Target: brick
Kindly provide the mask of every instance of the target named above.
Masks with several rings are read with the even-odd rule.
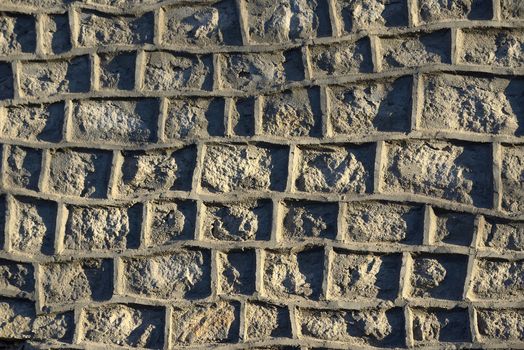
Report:
[[[10,99],[14,97],[13,74],[12,68],[10,63],[6,62],[0,62],[0,100]]]
[[[280,191],[284,190],[286,183],[288,152],[285,147],[275,146],[269,146],[261,144],[211,144],[206,147],[203,164],[201,183],[202,188],[209,192],[218,193],[224,193],[238,191],[252,191],[261,190]]]
[[[261,119],[262,133],[268,135],[286,137],[292,137],[307,136],[318,137],[322,134],[320,99],[320,91],[318,87],[288,90],[281,93],[269,95],[265,96],[263,100],[262,115]]]
[[[269,240],[271,231],[272,213],[272,209],[271,202],[267,200],[260,200],[256,201],[250,201],[227,203],[204,203],[203,220],[201,231],[206,239],[222,241],[242,241]]]
[[[420,122],[420,126],[425,129],[472,132],[477,133],[512,135],[521,135],[521,121],[524,116],[524,109],[522,105],[524,101],[524,81],[520,79],[509,79],[498,77],[476,76],[464,76],[448,74],[428,75],[424,80],[424,99]]]
[[[29,7],[32,9],[46,9],[46,10],[50,8],[61,8],[64,4],[64,0],[3,0],[6,5],[20,5]]]
[[[36,41],[35,18],[34,16],[10,13],[2,13],[0,16],[0,30],[2,34],[0,37],[0,55],[10,55],[28,52],[29,53],[33,53],[36,48]]]
[[[165,25],[162,37],[163,43],[167,44],[184,46],[185,45],[197,45],[201,47],[211,45],[240,45],[242,40],[240,32],[240,25],[235,2],[231,0],[222,0],[206,5],[189,4],[192,6],[179,6],[169,7],[164,11]]]
[[[112,250],[120,251],[129,248],[138,248],[139,244],[142,209],[140,205],[128,206],[87,206],[67,205],[66,210],[67,219],[65,227],[63,247],[70,250],[83,251]]]
[[[143,256],[123,258],[124,288],[127,294],[149,298],[162,299],[196,299],[203,298],[209,295],[211,286],[210,283],[210,255],[208,251],[192,250],[186,249],[167,254],[152,256]]]
[[[316,238],[327,239],[335,239],[337,234],[337,224],[338,204],[329,202],[299,201],[288,200],[282,203],[282,239],[288,241],[296,241],[307,240]]]
[[[223,252],[219,252],[217,257],[218,259],[217,266],[219,277],[219,294],[231,295],[235,294],[246,295],[251,295],[255,292],[256,266],[256,258],[254,250],[233,250],[235,251]]]
[[[34,269],[32,264],[0,259],[0,294],[4,296],[9,296],[23,298],[33,298],[34,294]]]
[[[148,52],[146,56],[146,62],[143,85],[145,90],[162,91],[168,91],[194,89],[203,90],[211,90],[213,83],[213,70],[212,57],[209,55],[198,55],[178,53],[173,53],[164,51],[158,52]]]
[[[90,88],[90,65],[88,56],[80,56],[65,60],[43,61],[29,61],[21,63],[20,74],[19,78],[20,82],[20,91],[23,96],[33,98],[39,98],[57,95],[67,93],[73,93],[88,92]]]
[[[212,136],[224,136],[225,132],[224,109],[225,102],[223,98],[206,98],[193,97],[189,98],[183,98],[171,99],[168,104],[165,125],[165,134],[166,138],[171,140],[186,139],[197,139],[207,135]]]
[[[12,224],[8,229],[10,235],[11,247],[13,250],[29,254],[41,253],[50,255],[53,251],[56,222],[57,204],[51,201],[39,200],[27,197],[17,197],[12,201],[10,210],[14,216],[11,220]]]
[[[309,0],[305,0],[293,2],[286,0],[273,1],[265,0],[249,0],[245,2],[248,15],[248,30],[252,41],[258,43],[277,43],[286,42],[292,40],[313,38],[319,36],[327,36],[331,34],[331,29],[329,21],[328,2],[321,0],[317,1]]]
[[[419,18],[422,23],[429,23],[468,19],[473,20],[492,19],[492,1],[488,0],[452,0],[447,2],[443,2],[436,0],[418,0],[418,12]]]
[[[484,169],[490,169],[492,163],[491,150],[489,146],[480,144],[467,144],[438,141],[416,141],[402,141],[391,143],[387,146],[387,160],[383,167],[384,174],[383,179],[383,188],[385,192],[394,193],[400,193],[404,192],[445,199],[481,207],[492,207],[492,174]]]
[[[490,309],[478,309],[476,311],[477,327],[482,340],[503,341],[515,341],[520,342],[524,341],[523,325],[524,323],[524,310],[518,309],[504,309],[500,310]]]
[[[290,299],[294,298],[316,300],[320,297],[323,277],[324,253],[322,249],[318,248],[310,248],[310,249],[298,252],[284,251],[266,251],[263,268],[263,282],[265,294],[270,298],[280,300],[283,298]]]
[[[312,73],[315,78],[324,78],[336,76],[371,72],[373,67],[369,39],[365,38],[353,42],[349,41],[324,45],[309,46]]]
[[[111,153],[107,151],[89,151],[82,149],[59,149],[51,151],[50,171],[48,181],[49,191],[57,193],[67,195],[94,198],[100,198],[106,196],[111,163]]]
[[[330,111],[330,121],[334,135],[366,135],[379,132],[408,132],[410,127],[412,81],[411,77],[401,77],[394,80],[390,79],[374,81],[366,81],[338,86],[331,86],[328,91]]]
[[[188,191],[191,189],[192,177],[196,161],[196,148],[192,146],[176,149],[162,149],[146,151],[123,151],[123,162],[121,166],[121,171],[122,175],[117,184],[117,190],[120,196],[125,196],[140,195],[165,191],[183,190]]]
[[[133,90],[135,85],[135,70],[136,52],[118,52],[116,53],[100,53],[98,56],[100,60],[100,89],[125,90]]]
[[[43,25],[41,26],[44,28],[42,38],[43,51],[47,54],[60,54],[69,51],[71,48],[71,39],[69,19],[67,14],[58,14],[54,15],[42,16]]]
[[[162,348],[164,341],[164,334],[165,312],[162,308],[135,305],[111,304],[84,309],[80,322],[81,335],[84,342],[99,343],[111,345],[158,349]]]
[[[196,205],[194,201],[172,201],[168,202],[162,202],[154,203],[152,207],[152,219],[149,231],[149,244],[154,247],[172,243],[181,240],[190,240],[194,238],[194,234],[196,223]]]
[[[398,295],[400,275],[401,257],[399,254],[380,255],[336,250],[333,254],[330,270],[329,281],[329,295],[332,299],[350,301],[371,299],[395,300]]]
[[[335,9],[342,23],[342,28],[344,33],[356,32],[362,29],[381,29],[385,27],[399,27],[408,25],[408,12],[406,0],[395,1],[375,0],[337,0],[335,3]]]
[[[297,169],[294,180],[295,189],[300,192],[339,193],[354,193],[361,194],[371,191],[372,187],[372,176],[374,160],[374,147],[370,144],[362,145],[334,146],[314,146],[300,147],[297,159]]]
[[[254,115],[255,103],[255,98],[251,97],[247,97],[245,98],[238,98],[234,99],[231,108],[230,120],[232,132],[236,135],[241,136],[253,136],[255,132],[255,119]]]
[[[385,69],[390,69],[404,67],[415,67],[429,64],[446,63],[451,63],[451,34],[450,30],[440,30],[440,31],[417,33],[418,34],[409,34],[398,37],[382,37],[380,41],[382,60],[382,64]]]
[[[475,229],[474,221],[475,219],[474,215],[466,213],[460,213],[437,209],[438,210],[434,210],[435,218],[435,224],[433,240],[436,244],[467,246],[471,244]]]
[[[524,209],[524,185],[521,180],[524,175],[524,147],[516,145],[514,146],[508,146],[503,148],[501,173],[502,187],[502,199],[501,203],[502,209],[513,214],[523,213]]]
[[[14,105],[6,107],[0,112],[3,116],[3,120],[1,128],[1,134],[6,138],[24,141],[30,141],[57,142],[62,139],[62,133],[64,118],[64,103],[58,102],[59,103],[45,104]]]
[[[461,300],[462,298],[466,274],[468,256],[448,254],[423,254],[414,255],[411,268],[411,275],[409,278],[409,293],[411,297],[420,298],[432,298],[450,300]]]
[[[524,17],[524,8],[519,0],[501,0],[501,10],[502,18],[507,19],[523,19]]]
[[[98,99],[93,99],[89,100],[82,100],[74,102],[72,117],[72,137],[81,141],[91,142],[130,143],[139,143],[152,142],[156,140],[156,128],[159,111],[159,101],[155,99],[120,99],[116,100]]]
[[[521,30],[495,30],[485,29],[481,30],[469,29],[463,29],[461,34],[463,43],[460,48],[459,58],[461,62],[472,64],[495,66],[510,67],[515,68],[524,66],[524,59],[520,47],[524,46],[524,32]]]
[[[297,49],[293,49],[286,51],[263,52],[257,53],[240,53],[224,55],[221,60],[222,88],[243,91],[250,91],[264,89],[281,86],[285,84],[304,79],[304,71],[301,52]]]
[[[4,147],[8,147],[7,151],[6,168],[4,174],[4,180],[6,185],[16,187],[23,188],[31,190],[38,191],[38,183],[40,175],[42,158],[42,154],[41,150],[26,147],[14,146],[16,145],[8,146],[4,145]]]
[[[509,250],[518,251],[524,251],[524,222],[520,221],[513,221],[505,220],[493,217],[484,217],[484,223],[479,229],[479,246],[494,249],[501,251]]]
[[[84,47],[88,47],[110,45],[127,45],[152,43],[154,28],[154,18],[153,13],[149,12],[140,16],[110,15],[95,11],[86,10],[79,14],[79,28],[77,41],[80,46]]]
[[[479,299],[520,301],[524,299],[524,260],[509,261],[496,259],[479,259],[476,262],[472,278],[470,293],[473,299]]]
[[[107,259],[83,259],[78,260],[50,263],[39,266],[41,270],[40,289],[43,296],[45,306],[56,306],[78,302],[101,301],[110,300],[113,290],[113,264],[111,260]]]
[[[246,304],[247,337],[247,339],[254,340],[267,340],[273,338],[287,338],[291,337],[291,323],[288,308],[267,303],[253,302]]]
[[[412,318],[413,337],[417,345],[428,345],[433,344],[437,345],[441,342],[470,342],[471,340],[468,310],[459,308],[449,309],[429,308],[431,309],[417,309],[411,309]]]
[[[0,251],[4,251],[6,249],[5,244],[5,239],[7,232],[6,227],[7,205],[7,201],[5,193],[4,195],[0,195]]]

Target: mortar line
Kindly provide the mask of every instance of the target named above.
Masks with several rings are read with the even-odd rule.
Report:
[[[502,209],[503,185],[502,180],[502,168],[503,150],[502,145],[498,142],[494,142],[492,145],[492,164],[493,168],[492,172],[493,182],[493,209],[499,211],[503,210]]]
[[[424,215],[423,244],[426,245],[431,245],[435,244],[434,235],[435,237],[436,221],[436,216],[431,206],[429,205],[425,205],[424,211]]]

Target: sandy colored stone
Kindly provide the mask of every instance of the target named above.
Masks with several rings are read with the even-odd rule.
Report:
[[[507,300],[517,301],[524,299],[524,261],[520,260],[514,261],[509,261],[490,259],[476,260],[476,267],[473,274],[471,288],[470,292],[474,299]]]
[[[289,312],[286,308],[270,304],[258,303],[249,303],[246,307],[246,319],[248,320],[247,329],[247,338],[255,340],[265,340],[278,337],[288,337],[291,333],[291,327],[289,319]]]
[[[176,241],[186,239],[192,239],[194,235],[194,231],[196,224],[196,206],[194,202],[188,201],[175,201],[177,202],[154,203],[152,211],[152,220],[149,235],[149,245],[156,246],[173,243]]]
[[[292,241],[299,240],[306,240],[312,238],[322,238],[335,239],[337,232],[337,222],[338,204],[327,202],[286,201],[283,205],[283,228],[282,233],[283,239]]]
[[[509,250],[520,251],[524,251],[524,223],[520,221],[513,222],[501,220],[494,218],[485,217],[484,225],[481,229],[482,234],[479,240],[479,245],[501,251]]]
[[[44,30],[42,36],[42,41],[43,51],[48,54],[60,54],[70,50],[71,48],[71,39],[69,27],[69,19],[67,14],[57,14],[55,15],[49,15],[42,18]]]
[[[421,22],[426,23],[455,20],[478,19],[492,19],[492,4],[490,1],[480,0],[451,0],[447,1],[433,0],[417,0],[418,2],[419,17]]]
[[[364,29],[380,29],[387,27],[407,26],[408,22],[407,0],[402,0],[393,2],[385,0],[336,0],[335,7],[337,12],[341,18],[344,32],[349,33]]]
[[[502,187],[502,209],[512,214],[518,214],[524,211],[524,187],[521,180],[524,175],[524,148],[518,145],[513,146],[508,146],[503,148],[501,173]]]
[[[38,191],[38,184],[41,170],[42,154],[40,150],[30,148],[15,146],[13,145],[8,148],[7,153],[7,162],[4,174],[7,185],[15,187],[24,188],[30,190]]]
[[[13,16],[13,14],[3,14],[0,17],[0,55],[18,54],[24,52],[33,52],[36,48],[36,42],[35,21],[34,17],[25,15],[17,14],[17,16]]]
[[[19,263],[15,261],[0,259],[0,289],[3,295],[8,295],[25,298],[30,298],[33,296],[34,288],[34,268],[31,264],[25,263]]]
[[[224,121],[224,100],[220,98],[186,98],[182,99],[178,98],[169,100],[167,111],[165,129],[165,137],[171,140],[176,140],[189,138],[196,139],[206,135],[215,136],[223,136],[225,124]]]
[[[466,63],[495,66],[512,67],[520,67],[524,66],[524,54],[522,48],[524,44],[524,33],[520,30],[464,30],[462,33],[462,40],[468,44],[463,45],[459,56],[461,61]]]
[[[347,75],[351,74],[371,72],[372,68],[371,53],[370,44],[368,38],[364,38],[354,42],[342,42],[329,45],[318,45],[309,47],[311,58],[311,67],[315,78],[324,78],[334,76]]]
[[[477,325],[482,340],[505,341],[522,342],[524,339],[524,311],[517,309],[504,309],[500,310],[488,309],[480,309],[476,311]]]
[[[502,17],[505,19],[520,19],[524,18],[524,8],[521,3],[520,0],[501,0],[501,9]]]
[[[413,318],[412,323],[414,340],[419,344],[439,344],[439,342],[467,342],[471,341],[469,325],[469,318],[467,309],[434,309],[412,309]]]
[[[256,268],[256,258],[254,250],[246,250],[244,251],[235,250],[227,252],[219,252],[217,267],[219,274],[219,293],[226,295],[236,294],[251,295],[255,290]]]
[[[16,105],[5,107],[2,112],[0,108],[0,115],[3,115],[4,120],[0,129],[3,136],[9,138],[24,141],[47,141],[52,142],[59,141],[62,137],[62,128],[64,116],[64,103],[54,103],[52,104],[28,105]]]
[[[136,53],[131,51],[127,52],[109,53],[99,53],[100,67],[100,72],[99,83],[101,89],[130,90],[134,89],[135,83]]]
[[[467,246],[471,244],[475,229],[474,224],[475,216],[470,214],[436,210],[435,213],[435,230],[432,238],[436,244],[447,244]]]

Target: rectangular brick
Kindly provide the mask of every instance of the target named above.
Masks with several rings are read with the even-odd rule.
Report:
[[[159,109],[159,101],[155,99],[93,99],[75,101],[72,116],[72,137],[81,141],[94,142],[101,142],[124,143],[124,144],[153,142],[157,139],[156,131]]]
[[[225,109],[224,111],[225,102],[223,98],[213,97],[214,98],[196,97],[169,99],[165,124],[165,137],[170,140],[189,139],[196,139],[207,136],[225,136]]]
[[[10,139],[14,139],[22,141],[30,141],[57,142],[62,139],[62,132],[64,120],[64,103],[60,102],[49,104],[35,104],[7,106],[0,110],[0,115],[2,115],[1,135]]]
[[[281,204],[282,212],[282,221],[281,225],[282,229],[282,239],[288,241],[300,241],[318,238],[323,239],[335,239],[337,234],[338,203],[328,202],[302,201],[287,200]]]
[[[413,337],[416,345],[439,345],[443,342],[450,342],[461,343],[470,342],[471,340],[468,310],[459,308],[449,309],[432,308],[426,309],[417,308],[411,310],[412,316]]]
[[[452,0],[449,2],[444,3],[437,0],[418,0],[418,13],[420,22],[425,23],[443,22],[457,20],[482,20],[491,19],[493,11],[492,0]]]
[[[80,251],[112,250],[119,251],[129,248],[138,248],[139,244],[140,236],[142,209],[141,205],[136,204],[132,206],[88,206],[68,205],[66,208],[66,220],[63,245],[65,249]]]
[[[471,284],[470,294],[473,299],[478,299],[518,301],[524,300],[524,260],[519,260],[513,261],[497,259],[478,259],[476,261]]]
[[[14,97],[14,80],[12,68],[10,63],[6,62],[0,62],[0,100],[10,99]]]
[[[193,89],[204,90],[211,90],[213,85],[213,65],[211,55],[199,55],[179,53],[174,53],[166,51],[158,52],[147,52],[143,86],[145,90],[159,91],[169,91]]]
[[[514,48],[524,46],[524,31],[517,29],[513,30],[509,29],[489,29],[483,28],[482,30],[476,29],[464,29],[461,31],[462,43],[459,47],[459,60],[464,63],[494,66],[510,67],[515,68],[524,66],[524,58],[519,50]]]
[[[50,14],[42,17],[42,25],[43,29],[42,41],[43,51],[47,54],[60,54],[69,51],[71,48],[71,38],[69,18],[67,14]]]
[[[83,310],[80,321],[81,336],[82,342],[99,343],[118,346],[146,348],[157,349],[161,349],[164,343],[165,312],[163,308],[137,305],[109,304],[96,307],[87,308]],[[121,322],[115,322],[115,320],[121,320]]]
[[[19,78],[20,82],[20,93],[26,97],[39,98],[58,95],[58,94],[88,92],[90,88],[90,64],[88,56],[79,56],[66,60],[40,61],[26,61],[21,63],[20,74]]]
[[[0,259],[0,295],[23,298],[34,298],[34,269],[32,264],[2,259]],[[0,315],[0,317],[5,315]]]
[[[129,257],[123,258],[124,270],[124,285],[125,293],[131,295],[159,299],[199,299],[207,297],[210,293],[211,284],[210,277],[211,272],[209,252],[204,250],[192,250],[186,249],[167,254],[152,256]]]
[[[204,156],[201,183],[202,188],[208,192],[221,193],[244,191],[281,191],[285,189],[287,173],[288,151],[286,147],[260,144],[211,144],[206,146],[206,151]]]
[[[471,132],[478,133],[510,135],[520,136],[524,115],[524,80],[489,76],[465,76],[448,74],[429,75],[424,78],[424,97],[422,111],[419,124],[423,129]]]
[[[524,251],[524,221],[515,221],[505,220],[493,217],[484,217],[484,223],[479,229],[479,246],[493,249],[501,251],[511,250],[516,251]]]
[[[512,20],[524,19],[524,9],[522,6],[521,2],[517,0],[501,0],[501,10],[502,18]]]
[[[297,167],[294,182],[295,189],[300,192],[325,193],[355,193],[360,194],[372,191],[374,158],[375,150],[373,144],[366,144],[362,145],[332,146],[308,146],[300,147],[297,159]]]
[[[522,331],[522,326],[524,323],[524,310],[520,309],[504,309],[500,310],[490,309],[477,309],[476,312],[477,328],[478,328],[481,340],[485,341],[504,342],[520,342],[524,341],[524,334]]]
[[[334,135],[367,135],[379,132],[408,132],[410,128],[411,110],[412,80],[409,76],[400,78],[372,81],[366,81],[348,84],[341,86],[331,86],[328,91],[331,127]]]
[[[244,98],[239,98],[233,99],[231,105],[230,118],[231,130],[235,135],[242,136],[253,136],[255,133],[255,119],[254,115],[255,105],[255,97],[246,97]]]
[[[524,212],[524,184],[521,180],[524,175],[524,147],[519,145],[509,146],[503,147],[501,163],[502,200],[501,203],[502,209],[513,214],[519,214]]]
[[[240,24],[235,2],[231,0],[223,0],[205,5],[189,4],[192,6],[175,6],[166,8],[164,14],[165,27],[163,29],[162,39],[164,44],[173,45],[197,45],[201,47],[212,45],[242,45],[242,40],[240,29]]]
[[[12,145],[11,146],[3,145],[7,148],[4,173],[4,179],[5,185],[36,191],[38,191],[38,184],[40,176],[42,159],[42,150],[37,149]]]
[[[148,241],[147,244],[153,247],[169,244],[182,240],[189,240],[194,239],[194,235],[196,223],[196,202],[187,200],[176,200],[178,201],[158,202],[152,204],[151,215],[152,219],[150,224]]]
[[[127,45],[152,43],[153,39],[154,25],[154,17],[152,12],[145,13],[137,16],[127,15],[112,15],[96,11],[84,10],[78,14],[79,19],[78,44],[83,47],[89,47],[109,45]]]
[[[292,333],[291,328],[291,323],[289,311],[286,307],[262,302],[251,302],[246,304],[247,339],[252,340],[269,340],[273,338],[290,338]]]
[[[368,37],[354,41],[348,41],[324,45],[309,46],[309,49],[312,73],[315,78],[326,78],[336,76],[371,72],[373,68],[370,44]]]
[[[0,55],[4,56],[23,53],[34,53],[36,49],[36,41],[35,18],[34,16],[26,15],[15,13],[2,13],[0,16],[0,28],[2,28],[2,40],[0,40]]]
[[[48,184],[49,191],[65,195],[95,198],[106,197],[110,172],[112,153],[107,151],[96,151],[80,149],[57,149],[51,151],[51,157]]]
[[[393,1],[375,0],[335,0],[335,7],[336,13],[341,21],[343,32],[348,34],[352,32],[357,32],[361,30],[381,29],[385,27],[393,27],[408,26],[408,8],[406,0]]]
[[[404,192],[440,198],[481,207],[492,207],[492,192],[493,188],[491,171],[485,171],[492,168],[492,159],[490,146],[482,144],[469,144],[438,141],[420,141],[414,140],[408,142],[404,141],[394,142],[387,145],[387,159],[383,167],[383,191],[390,193],[400,193]]]
[[[255,292],[256,276],[256,256],[254,250],[232,250],[234,251],[222,252],[218,252],[217,254],[218,286],[218,293],[223,294],[227,296],[236,294],[243,295],[251,295]]]
[[[467,246],[471,244],[475,229],[475,216],[471,214],[454,212],[438,209],[434,209],[434,232],[430,233],[431,237],[432,243],[437,244]]]
[[[384,69],[390,69],[404,67],[413,67],[430,64],[445,63],[451,63],[451,30],[438,30],[440,31],[418,33],[414,34],[405,34],[401,36],[391,37],[381,37],[380,41],[382,65]]]
[[[98,53],[100,70],[99,83],[101,89],[116,90],[133,90],[135,85],[135,76],[136,52],[127,52],[108,53]]]

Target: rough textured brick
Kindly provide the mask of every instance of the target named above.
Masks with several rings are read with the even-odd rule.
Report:
[[[126,293],[139,296],[162,299],[181,299],[186,298],[193,299],[202,298],[208,296],[210,287],[210,257],[208,251],[192,250],[180,250],[173,253],[153,256],[146,256],[123,258],[124,270],[124,281]]]
[[[420,123],[420,127],[437,130],[462,131],[480,133],[515,135],[521,135],[521,121],[524,116],[524,109],[522,105],[524,101],[524,95],[523,91],[524,81],[517,79],[508,79],[496,77],[476,76],[466,76],[447,74],[441,75],[428,75],[424,80],[424,100]]]
[[[71,48],[71,40],[69,20],[67,14],[59,14],[55,15],[49,15],[42,18],[44,31],[42,36],[43,46],[43,51],[47,54],[60,54],[69,51]]]
[[[490,259],[476,260],[476,267],[472,279],[471,295],[475,299],[510,300],[524,300],[524,260],[510,261]]]
[[[89,342],[123,346],[158,349],[161,349],[164,342],[164,332],[165,312],[162,308],[140,306],[136,305],[111,304],[90,308],[84,310],[81,321],[82,337],[84,341]]]
[[[482,207],[491,207],[491,200],[492,178],[491,173],[484,170],[491,167],[491,151],[489,147],[479,144],[465,144],[437,141],[413,141],[392,143],[387,146],[387,160],[384,166],[384,191],[392,193],[405,192],[441,198]]]
[[[0,55],[4,56],[5,55],[27,52],[31,53],[35,51],[36,47],[35,17],[28,15],[9,13],[11,14],[2,13],[0,16]]]
[[[288,308],[265,303],[253,302],[246,305],[247,331],[247,338],[255,340],[264,340],[274,338],[291,337],[291,326]]]
[[[524,341],[524,331],[523,327],[524,323],[524,310],[510,309],[494,310],[496,309],[479,309],[476,311],[477,325],[482,340],[505,341]]]
[[[186,240],[193,239],[196,219],[196,204],[192,201],[172,201],[168,202],[153,203],[152,214],[152,220],[150,225],[149,242],[150,246],[158,246],[173,243],[180,240]]]
[[[12,68],[10,63],[6,62],[0,62],[0,100],[10,99],[14,97],[13,74]]]
[[[335,5],[336,11],[343,24],[343,32],[348,33],[364,29],[380,29],[386,27],[408,26],[408,12],[406,0],[393,1],[381,0],[336,0]]]
[[[135,85],[135,76],[136,52],[119,52],[117,53],[102,53],[98,55],[100,62],[100,75],[99,79],[100,88],[104,89],[125,90],[132,90]]]
[[[4,174],[5,183],[10,186],[18,187],[36,191],[38,190],[38,183],[41,170],[42,154],[41,150],[31,148],[15,146],[14,145],[7,148],[7,155],[6,168]]]
[[[500,250],[502,251],[507,250],[524,251],[524,223],[521,221],[513,221],[515,222],[489,217],[485,217],[484,225],[479,229],[481,233],[479,239],[479,246]]]
[[[474,222],[475,217],[472,214],[452,212],[443,210],[435,210],[435,224],[433,240],[436,244],[446,244],[468,246],[471,244],[475,229]]]
[[[371,50],[368,38],[364,38],[353,42],[342,42],[329,45],[318,45],[309,47],[312,71],[315,78],[322,78],[343,75],[371,72],[372,68]]]
[[[254,115],[255,103],[255,98],[251,97],[245,98],[239,98],[235,99],[231,106],[230,119],[231,127],[232,131],[235,135],[242,136],[253,136],[255,132],[255,119]]]
[[[508,146],[503,149],[501,175],[503,192],[502,193],[502,209],[512,213],[518,214],[524,211],[524,186],[521,180],[524,175],[524,148],[521,146]]]
[[[33,297],[34,289],[34,269],[32,265],[28,263],[24,263],[8,260],[0,259],[0,295],[25,298],[29,298]]]
[[[412,309],[413,319],[412,323],[414,339],[417,345],[432,344],[439,344],[439,342],[467,342],[471,341],[469,321],[468,313],[467,309],[444,309],[432,308],[430,309]]]
[[[334,86],[329,88],[330,119],[334,135],[351,135],[360,134],[365,135],[378,132],[406,132],[410,126],[411,100],[412,80],[408,77],[403,77],[393,80],[367,81],[339,86]]]
[[[307,240],[313,238],[318,238],[335,239],[337,232],[337,219],[338,207],[337,203],[323,202],[297,201],[288,200],[282,203],[282,236],[283,240],[294,241]]]
[[[460,53],[460,60],[465,63],[488,65],[493,66],[520,67],[524,66],[524,60],[522,50],[524,43],[524,34],[522,30],[477,30],[462,30],[462,37],[465,44],[462,45]]]
[[[295,175],[294,184],[297,191],[304,192],[362,193],[370,192],[372,188],[372,177],[374,157],[374,150],[372,145],[352,145],[344,147],[333,146],[331,147],[301,147],[298,157],[298,163],[297,172]]]
[[[165,135],[167,139],[173,140],[191,138],[198,138],[206,135],[215,136],[224,136],[225,132],[224,109],[224,99],[220,98],[186,98],[182,99],[173,99],[169,101],[165,124]]]
[[[524,18],[524,7],[521,1],[519,0],[501,0],[501,9],[502,17],[505,19],[520,19]]]
[[[484,19],[492,19],[492,2],[488,0],[452,0],[448,1],[430,0],[418,0],[419,17],[421,22],[429,23],[434,22],[456,20],[462,20],[469,19],[473,20]]]
[[[205,190],[215,193],[239,191],[270,190],[283,190],[285,186],[285,175],[287,171],[287,163],[288,153],[286,148],[280,147],[270,147],[260,144],[234,144],[230,145],[218,144],[211,144],[206,147],[203,163],[203,169],[201,185]]]
[[[247,250],[243,251],[218,252],[218,261],[217,263],[219,274],[219,293],[227,295],[236,294],[250,295],[254,293],[255,289],[256,269],[256,259],[254,250]]]

